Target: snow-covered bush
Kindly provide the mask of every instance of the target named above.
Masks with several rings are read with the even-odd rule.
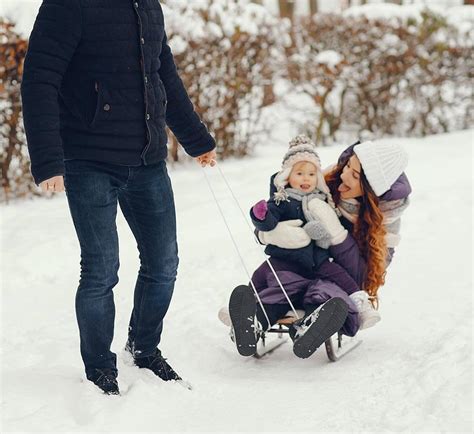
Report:
[[[272,85],[275,77],[283,70],[284,60],[284,44],[289,42],[287,23],[273,16],[263,7],[247,0],[198,0],[191,2],[183,0],[167,1],[164,6],[168,36],[179,71],[196,109],[216,139],[220,156],[245,155],[256,144],[259,120],[263,107],[273,101]],[[176,141],[172,151],[173,158],[177,159]]]
[[[0,202],[4,202],[13,197],[29,195],[33,191],[34,183],[29,170],[30,165],[27,151],[23,126],[21,107],[20,89],[23,61],[26,51],[27,41],[21,38],[14,30],[12,24],[0,18],[0,136],[2,189],[0,191]]]
[[[295,19],[293,26],[286,20],[270,14],[265,8],[248,0],[163,0],[167,32],[180,74],[198,112],[216,138],[220,157],[245,155],[259,142],[266,139],[265,123],[270,119],[275,125],[282,120],[265,114],[265,122],[260,122],[263,108],[281,97],[279,108],[287,101],[297,106],[284,106],[284,118],[289,123],[296,118],[301,131],[312,135],[318,144],[352,140],[367,133],[377,136],[389,134],[406,135],[422,135],[473,127],[473,72],[474,8],[467,6],[448,11],[437,11],[391,5],[368,5],[348,9],[342,14],[317,14],[312,17]],[[23,128],[20,99],[21,71],[27,43],[3,20],[0,25],[0,134],[2,158],[2,201],[11,196],[39,193],[32,180]],[[171,133],[171,157],[176,161],[181,151]]]
[[[321,14],[305,20],[295,27],[292,36],[293,44],[289,51],[288,76],[295,85],[295,89],[311,96],[315,104],[311,132],[318,143],[326,143],[337,140],[337,133],[342,129],[355,129],[359,134],[363,131],[369,131],[373,134],[423,135],[465,128],[472,124],[472,73],[474,66],[471,55],[473,36],[472,32],[462,33],[440,16],[429,10],[424,10],[415,18],[409,16],[405,19],[369,19],[362,15],[352,16]]]

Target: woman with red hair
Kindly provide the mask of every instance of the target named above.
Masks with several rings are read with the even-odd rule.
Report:
[[[318,269],[311,275],[303,273],[297,266],[274,258],[268,259],[295,306],[304,298],[306,305],[309,297],[312,311],[305,308],[305,316],[290,327],[290,334],[296,346],[298,340],[303,341],[308,358],[328,337],[329,331],[333,329],[331,321],[343,322],[341,332],[349,336],[354,336],[360,328],[367,328],[378,322],[380,316],[374,308],[378,308],[378,290],[384,283],[386,269],[393,257],[394,249],[399,241],[400,217],[408,205],[411,188],[404,171],[408,161],[407,153],[393,141],[371,141],[352,145],[343,152],[336,165],[325,170],[325,179],[341,217],[337,216],[333,208],[321,200],[312,201],[311,208],[314,220],[300,228],[301,222],[289,221],[280,222],[272,231],[256,233],[263,244],[270,244],[286,249],[295,249],[303,247],[314,240],[320,247],[327,248],[334,262],[342,266],[360,287],[349,295],[346,288],[340,288]],[[290,307],[268,263],[264,262],[253,274],[252,281],[264,307],[264,312],[258,303],[251,328],[255,335],[255,344],[261,331],[266,330],[287,312]],[[323,314],[325,308],[335,298],[342,299],[347,305],[347,315],[344,320],[332,318],[330,313]],[[242,305],[243,311],[248,307]]]

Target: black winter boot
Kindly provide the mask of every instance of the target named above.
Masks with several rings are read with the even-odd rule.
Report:
[[[229,310],[232,326],[233,339],[240,355],[245,356],[251,356],[256,353],[257,343],[261,332],[261,328],[256,317],[257,310],[256,307],[256,300],[253,292],[251,288],[245,285],[240,285],[233,290],[229,302]]]
[[[88,375],[87,378],[103,391],[106,395],[119,395],[120,393],[117,380],[117,374],[115,370],[107,368],[101,369],[95,369],[93,373]]]
[[[156,349],[154,354],[146,357],[134,358],[134,364],[140,368],[145,368],[150,370],[156,375],[164,381],[169,381],[173,380],[177,381],[182,379],[173,369],[167,362],[165,358],[161,354],[160,350]]]
[[[316,350],[321,345],[334,334],[340,330],[344,323],[348,314],[348,305],[343,299],[335,297],[329,300],[320,306],[310,314],[297,321],[290,326],[289,333],[294,342],[293,349],[294,354],[300,358],[307,358],[313,354]]]

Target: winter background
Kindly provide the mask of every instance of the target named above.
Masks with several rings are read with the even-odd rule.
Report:
[[[359,333],[363,344],[337,363],[329,363],[323,348],[306,361],[295,358],[288,343],[261,360],[240,357],[229,338],[228,329],[217,320],[217,310],[226,303],[231,290],[248,279],[246,272],[256,268],[264,257],[238,207],[246,213],[250,205],[268,195],[268,176],[277,170],[289,138],[297,133],[284,103],[267,107],[265,116],[274,120],[272,135],[245,160],[228,159],[216,168],[202,169],[192,162],[169,166],[177,207],[180,266],[172,304],[165,320],[161,349],[171,364],[193,387],[192,391],[160,381],[152,374],[134,367],[123,351],[139,263],[136,243],[120,211],[117,218],[121,257],[120,280],[114,291],[116,304],[115,337],[112,348],[118,355],[120,397],[106,397],[84,378],[73,301],[79,278],[79,248],[64,192],[49,200],[14,201],[1,208],[2,263],[1,332],[1,432],[202,432],[472,432],[472,153],[474,129],[420,138],[386,138],[402,143],[411,157],[407,173],[413,188],[411,205],[403,216],[402,242],[388,271],[387,282],[380,292],[382,321],[376,327]],[[0,14],[15,14],[24,32],[29,33],[40,1],[0,0]],[[212,187],[245,261],[241,264],[208,185]],[[335,162],[345,145],[319,148],[323,166]],[[374,4],[370,11],[384,13],[384,5]],[[236,204],[222,177],[223,173],[237,199]],[[439,2],[440,7],[457,6],[459,2]]]

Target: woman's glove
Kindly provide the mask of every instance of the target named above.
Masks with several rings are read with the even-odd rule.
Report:
[[[305,247],[311,243],[311,239],[301,226],[303,221],[298,219],[296,220],[291,220],[280,222],[277,225],[273,230],[267,232],[259,231],[258,236],[259,240],[264,244],[271,244],[281,248],[294,249]]]
[[[267,202],[264,200],[262,200],[258,202],[252,207],[252,211],[256,219],[263,221],[265,218],[267,214],[268,208]]]
[[[315,240],[316,243],[319,247],[324,248],[342,243],[347,237],[347,231],[340,222],[338,217],[329,204],[319,199],[315,198],[308,203],[308,208],[311,215],[314,220],[307,223],[304,227],[305,230],[311,238]]]

